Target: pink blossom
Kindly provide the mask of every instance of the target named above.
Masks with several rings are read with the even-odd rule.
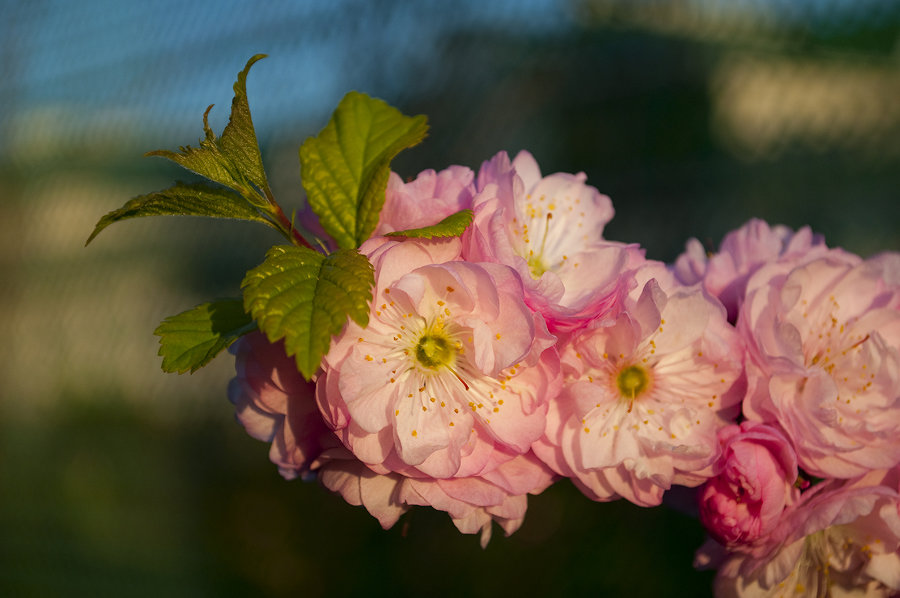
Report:
[[[492,521],[497,521],[508,534],[522,523],[529,493],[539,493],[551,483],[554,473],[528,451],[532,441],[543,432],[547,401],[558,392],[560,381],[558,356],[542,318],[524,306],[519,278],[509,268],[496,264],[473,264],[457,261],[459,241],[393,241],[375,237],[361,247],[376,267],[376,288],[369,325],[363,329],[351,323],[333,343],[317,381],[316,396],[325,419],[365,469],[345,464],[339,472],[323,473],[323,482],[355,504],[364,504],[375,516],[390,522],[398,506],[429,505],[449,513],[456,526],[465,533],[480,533],[484,545],[490,537]],[[384,477],[370,482],[371,472]]]
[[[692,237],[687,243],[685,252],[677,258],[672,270],[683,284],[694,284],[702,281],[705,288],[725,305],[730,321],[735,322],[737,311],[742,302],[747,280],[757,269],[769,262],[795,259],[800,256],[818,255],[827,251],[822,235],[814,235],[808,227],[804,227],[795,232],[783,225],[770,226],[762,220],[752,219],[740,228],[727,234],[724,238],[717,253],[708,257],[700,242]]]
[[[477,181],[478,192],[473,201],[475,220],[464,237],[463,257],[472,261],[490,261],[505,264],[515,269],[523,280],[526,301],[530,307],[543,315],[551,331],[571,331],[612,308],[623,291],[617,284],[623,279],[618,274],[643,261],[643,252],[635,246],[629,246],[602,240],[603,228],[614,215],[611,200],[586,184],[586,175],[558,173],[543,177],[534,158],[523,150],[512,163],[503,151],[481,167]]]
[[[740,425],[733,425],[720,429],[718,436],[723,449],[717,475],[705,484],[699,494],[700,520],[712,536],[725,545],[748,543],[772,531],[778,523],[785,508],[799,499],[799,490],[793,485],[798,476],[796,456],[787,438],[777,428],[754,422],[744,422]]]
[[[405,184],[397,173],[391,172],[387,185],[385,201],[375,233],[380,236],[390,232],[424,227],[436,224],[451,214],[471,207],[472,198],[475,192],[474,175],[471,169],[461,166],[452,166],[442,171],[426,170],[420,173],[415,180]]]
[[[818,259],[767,264],[748,280],[746,301],[739,315],[738,328],[748,343],[748,392],[742,409],[749,420],[776,422],[786,431],[796,449],[801,468],[815,476],[825,478],[852,478],[871,470],[891,468],[900,461],[900,335],[900,255],[888,254],[864,261],[837,249]]]
[[[547,401],[558,392],[560,381],[558,355],[542,318],[524,305],[520,280],[510,268],[496,264],[474,264],[457,261],[453,242],[388,241],[375,238],[362,247],[376,268],[376,289],[369,325],[364,330],[352,324],[333,342],[317,384],[317,398],[326,419],[352,453],[372,471],[396,481],[391,500],[370,500],[370,504],[429,505],[449,513],[456,526],[465,533],[480,532],[483,546],[490,537],[492,521],[497,521],[508,534],[518,528],[524,516],[528,494],[541,492],[553,480],[553,472],[529,452],[530,445],[543,431]]]
[[[270,460],[277,465],[281,475],[287,479],[309,475],[315,461],[326,447],[340,446],[337,439],[323,421],[316,405],[314,384],[304,380],[297,370],[294,359],[287,356],[281,342],[271,344],[262,332],[254,332],[240,338],[229,349],[235,356],[236,376],[229,382],[228,397],[235,406],[235,416],[253,438],[271,443]]]
[[[713,474],[712,467],[718,455],[717,431],[730,422],[743,389],[739,387],[743,347],[735,331],[727,324],[722,306],[699,289],[678,288],[665,292],[655,279],[648,281],[638,297],[631,296],[620,315],[611,324],[578,331],[561,352],[566,376],[563,392],[551,402],[545,436],[533,446],[536,454],[562,475],[568,476],[593,500],[610,500],[620,496],[643,506],[660,504],[664,492],[673,485],[697,486]]]
[[[542,320],[524,305],[520,281],[512,270],[497,264],[474,264],[457,261],[441,262],[435,246],[409,240],[400,242],[376,240],[364,246],[376,267],[376,290],[368,326],[364,329],[351,323],[334,342],[323,363],[328,383],[319,382],[321,408],[357,457],[371,465],[380,465],[397,472],[411,466],[427,476],[442,478],[464,475],[477,471],[495,443],[523,454],[543,430],[547,401],[557,392],[559,373],[554,342]]]
[[[309,479],[315,476],[327,488],[341,495],[348,503],[365,508],[386,529],[392,526],[410,506],[423,505],[446,511],[461,532],[480,533],[482,547],[490,540],[492,523],[497,521],[508,535],[522,524],[527,504],[527,495],[542,492],[553,480],[553,473],[531,453],[519,454],[500,448],[490,450],[483,460],[480,472],[463,477],[438,480],[419,473],[414,477],[386,470],[376,471],[361,461],[342,445],[322,418],[313,395],[314,386],[302,379],[292,359],[285,355],[282,343],[270,344],[263,334],[256,332],[241,338],[232,347],[235,354],[237,375],[229,386],[229,398],[235,403],[237,418],[254,438],[273,443],[269,456],[286,478],[291,479],[299,475]],[[318,378],[324,382],[325,374]]]
[[[786,512],[780,524],[769,534],[727,555],[719,568],[715,585],[716,595],[721,597],[816,596],[895,596],[900,590],[900,496],[897,492],[898,472],[894,471],[873,472],[853,481],[835,480],[821,483],[805,493],[797,504]],[[698,554],[694,564],[701,566],[721,557],[714,546],[706,545]]]

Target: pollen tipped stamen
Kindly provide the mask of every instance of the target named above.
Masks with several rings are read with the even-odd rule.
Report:
[[[870,338],[870,334],[866,334],[865,337],[864,337],[852,345],[847,349],[848,351],[853,349],[861,345],[866,342]]]
[[[545,219],[545,223],[542,237],[540,247],[536,256],[533,250],[530,250],[526,259],[533,279],[539,279],[545,272],[552,268],[544,263],[544,255],[549,231],[550,221],[553,217],[552,213],[548,213]]]
[[[466,391],[469,391],[469,386],[463,379],[457,371],[451,366],[447,365],[446,367],[456,378],[463,386]]]
[[[546,216],[544,229],[541,242],[541,246],[539,252],[539,256],[543,256],[545,249],[547,239],[549,232],[550,221],[553,215],[552,212],[548,212],[547,216]]]

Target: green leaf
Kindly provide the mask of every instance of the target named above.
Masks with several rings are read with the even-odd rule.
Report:
[[[160,339],[159,355],[163,357],[162,370],[171,373],[193,372],[205,365],[240,336],[256,329],[256,325],[252,318],[244,311],[241,300],[233,299],[201,304],[189,310],[165,319],[154,332]]]
[[[272,248],[262,264],[248,272],[242,284],[244,292],[244,306],[273,343],[283,338],[288,355],[294,355],[299,370],[308,380],[316,373],[323,355],[328,351],[332,336],[338,334],[346,323],[348,316],[361,326],[367,325],[372,288],[374,284],[374,271],[367,258],[354,249],[340,249],[326,256],[302,247],[280,245]]]
[[[411,238],[423,238],[430,239],[436,237],[452,237],[461,235],[471,223],[473,219],[473,212],[469,208],[450,215],[434,225],[425,227],[387,233],[386,236],[399,236]]]
[[[260,212],[240,196],[229,190],[202,183],[177,183],[172,187],[165,190],[136,197],[129,201],[122,207],[106,214],[98,222],[85,244],[89,244],[103,229],[115,222],[129,218],[159,215],[202,216],[237,219],[270,223]]]
[[[87,241],[86,246],[101,231],[110,224],[131,217],[155,215],[194,215],[233,218],[263,222],[285,234],[289,235],[279,223],[279,209],[275,205],[267,181],[247,101],[246,80],[250,67],[266,55],[258,54],[249,60],[235,81],[231,117],[219,140],[208,125],[209,106],[203,116],[204,137],[197,148],[181,147],[179,152],[160,150],[146,154],[165,157],[202,176],[231,190],[223,189],[203,184],[178,184],[167,190],[135,198],[101,218]]]
[[[355,248],[368,238],[375,229],[384,202],[390,162],[399,152],[420,142],[428,131],[426,116],[407,117],[386,103],[357,92],[350,92],[343,98],[326,127],[317,136],[307,139],[300,149],[301,177],[310,206],[319,218],[324,229],[343,248]]]
[[[251,66],[261,59],[265,58],[265,54],[257,54],[250,59],[243,70],[239,73],[236,81],[233,86],[235,95],[232,101],[232,108],[230,118],[219,141],[219,145],[224,155],[241,168],[242,174],[254,185],[265,193],[270,195],[270,190],[268,184],[257,139],[251,118],[246,89],[246,79]]]
[[[147,156],[160,156],[172,160],[183,167],[208,179],[226,186],[238,192],[254,205],[265,207],[271,195],[250,113],[246,90],[246,77],[253,64],[266,56],[260,53],[252,57],[238,76],[234,86],[234,95],[230,120],[219,140],[208,125],[208,115],[212,107],[208,107],[203,117],[204,139],[200,140],[199,147],[181,147],[179,152],[160,150],[149,152]]]

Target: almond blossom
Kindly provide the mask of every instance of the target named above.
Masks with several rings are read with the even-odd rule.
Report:
[[[543,430],[547,401],[558,392],[558,358],[543,320],[523,303],[520,281],[513,271],[502,265],[444,261],[452,244],[373,240],[361,248],[368,253],[376,269],[376,285],[369,324],[365,329],[351,323],[333,344],[323,363],[328,383],[319,382],[320,403],[332,426],[341,433],[348,446],[364,462],[397,471],[412,466],[428,476],[444,478],[482,467],[494,443],[524,454]]]
[[[610,199],[585,183],[585,174],[558,173],[542,177],[535,159],[524,150],[511,162],[504,151],[482,166],[477,179],[478,192],[473,200],[474,222],[464,237],[464,256],[467,260],[499,262],[514,268],[522,278],[526,301],[530,307],[543,315],[551,331],[571,331],[610,309],[618,299],[621,292],[619,274],[642,260],[643,254],[639,248],[603,240],[603,228],[612,218],[614,213]]]
[[[786,431],[797,451],[800,466],[810,474],[824,478],[852,478],[871,470],[891,468],[900,461],[900,340],[900,254],[887,254],[864,261],[843,251],[830,251],[827,255],[811,261],[773,263],[761,269],[748,281],[746,301],[740,313],[738,327],[748,344],[748,393],[742,410],[748,419],[776,423]]]
[[[726,323],[723,307],[697,288],[662,289],[656,279],[649,280],[637,298],[631,298],[613,323],[579,331],[562,351],[567,383],[559,397],[551,402],[546,435],[534,445],[535,452],[560,474],[570,476],[583,492],[595,500],[610,500],[621,496],[644,507],[660,504],[664,492],[673,484],[696,486],[712,475],[712,466],[718,456],[717,431],[731,421],[740,392],[742,345],[734,330]]]

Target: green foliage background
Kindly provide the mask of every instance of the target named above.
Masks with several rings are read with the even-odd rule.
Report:
[[[267,459],[268,447],[252,439],[236,424],[224,391],[234,368],[227,353],[190,377],[162,374],[153,329],[162,319],[213,298],[238,296],[240,280],[281,237],[259,225],[185,218],[138,219],[109,228],[86,249],[81,246],[99,217],[136,196],[167,187],[183,173],[165,160],[140,157],[146,150],[197,143],[199,118],[209,103],[212,129],[225,126],[235,73],[257,51],[269,54],[248,79],[249,99],[272,192],[288,210],[303,204],[296,148],[320,129],[344,93],[353,88],[382,98],[407,114],[428,114],[431,131],[423,144],[398,156],[393,167],[406,179],[422,169],[464,164],[474,168],[500,150],[530,149],[545,172],[584,170],[589,182],[612,197],[617,215],[606,231],[610,239],[641,243],[653,259],[673,260],[691,235],[715,248],[723,234],[754,216],[823,233],[829,243],[863,254],[900,249],[900,53],[900,9],[894,2],[630,2],[610,0],[504,2],[341,2],[251,9],[239,3],[181,3],[117,7],[53,2],[6,5],[0,40],[0,348],[0,595],[226,595],[535,595],[660,596],[709,595],[711,575],[691,570],[692,553],[704,538],[683,495],[671,507],[649,510],[622,503],[592,504],[565,482],[532,499],[524,527],[507,540],[498,532],[484,552],[474,537],[459,535],[445,515],[418,508],[385,533],[371,517],[312,484],[282,481]]]

